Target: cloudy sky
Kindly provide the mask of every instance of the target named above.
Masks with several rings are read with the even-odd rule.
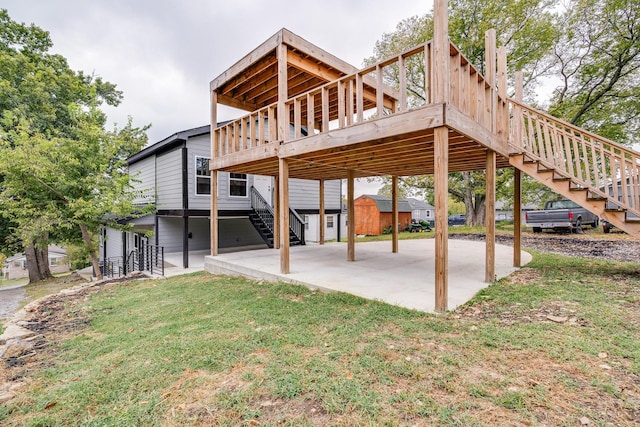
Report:
[[[0,8],[6,8],[12,19],[19,22],[32,23],[49,32],[54,45],[53,51],[67,58],[72,69],[95,74],[115,84],[124,94],[124,102],[116,109],[106,108],[111,123],[124,124],[130,115],[137,126],[153,125],[148,133],[150,143],[155,143],[179,131],[207,124],[209,120],[209,82],[283,27],[359,68],[365,58],[372,55],[375,43],[385,33],[392,32],[401,20],[432,11],[433,0],[296,0],[32,0],[0,0]],[[360,181],[357,188],[359,194],[377,192],[378,185]],[[219,120],[235,118],[237,113],[229,111],[219,113]]]
[[[0,0],[0,7],[7,9],[12,19],[20,22],[33,23],[49,32],[54,44],[53,51],[66,57],[73,69],[95,74],[117,85],[124,93],[124,101],[117,109],[108,110],[110,121],[123,124],[128,116],[132,116],[136,125],[153,124],[149,134],[150,142],[156,142],[178,131],[207,124],[209,119],[209,82],[254,48],[284,27],[355,66],[361,67],[364,58],[371,55],[376,41],[386,32],[391,32],[402,19],[431,11],[432,0],[404,0],[400,1],[378,0],[180,0]]]

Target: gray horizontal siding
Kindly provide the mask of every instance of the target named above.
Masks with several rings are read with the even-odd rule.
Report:
[[[319,209],[319,181],[296,179],[290,179],[289,186],[289,200],[290,206],[294,209]],[[341,205],[341,191],[340,180],[325,181],[325,209],[340,209]]]
[[[135,190],[140,193],[135,200],[135,203],[155,203],[155,179],[156,175],[155,170],[155,155],[133,164],[129,165],[129,174],[132,180],[132,184]]]
[[[225,172],[218,172],[218,181],[219,185],[218,192],[218,201],[220,210],[248,210],[251,206],[250,197],[233,197],[229,196],[229,173]],[[247,190],[247,194],[249,194],[249,189],[253,183],[253,179],[251,175],[248,176]]]
[[[181,149],[177,149],[158,156],[156,162],[157,204],[158,209],[182,209],[182,162]]]

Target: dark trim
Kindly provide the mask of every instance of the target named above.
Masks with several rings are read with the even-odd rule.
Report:
[[[158,227],[159,229],[158,217],[156,214],[154,217],[154,231],[155,245],[158,246],[159,246],[159,234]]]
[[[298,215],[314,215],[319,214],[319,209],[294,209]],[[338,209],[325,209],[325,215],[328,214],[340,214],[342,210]]]
[[[341,240],[341,213],[338,213],[337,216],[337,220],[338,224],[337,229],[337,242],[340,242]]]
[[[107,228],[105,227],[103,227],[102,231],[103,237],[102,241],[103,251],[103,260],[105,260],[108,258],[107,251]]]
[[[157,216],[164,217],[179,217],[181,218],[185,216],[185,210],[179,209],[169,209],[165,210],[160,210],[157,212]],[[248,216],[251,211],[249,210],[226,210],[222,211],[219,211],[219,216],[223,217],[238,216]],[[192,217],[210,217],[210,210],[195,210],[187,210],[186,212],[187,216]]]
[[[127,245],[126,240],[127,234],[124,230],[122,233],[122,245],[124,261],[126,261],[128,256],[127,249]]]
[[[188,238],[189,232],[189,208],[188,163],[188,150],[186,145],[186,141],[185,139],[181,149],[182,161],[182,205],[183,227],[183,268],[189,268],[189,242]]]

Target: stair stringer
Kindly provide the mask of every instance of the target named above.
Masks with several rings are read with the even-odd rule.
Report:
[[[569,199],[620,229],[637,238],[640,238],[640,221],[630,220],[626,220],[626,211],[622,209],[607,209],[608,202],[615,203],[617,202],[611,197],[606,198],[602,197],[597,189],[581,186],[573,180],[552,168],[544,166],[540,170],[541,162],[537,160],[533,160],[527,153],[517,153],[509,156],[510,164],[528,175],[557,193]]]

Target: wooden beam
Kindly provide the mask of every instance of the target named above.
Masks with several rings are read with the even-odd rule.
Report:
[[[279,141],[284,141],[289,139],[288,133],[289,115],[285,109],[285,102],[288,98],[288,86],[287,63],[287,47],[284,45],[279,45],[277,49],[278,65],[278,90],[277,113],[277,124],[278,128],[277,139]],[[269,138],[272,139],[271,133]]]
[[[447,0],[434,0],[434,28],[433,47],[432,62],[430,68],[432,78],[431,83],[433,94],[432,98],[434,103],[448,103],[450,99],[450,45],[448,31],[448,9]]]
[[[279,159],[279,197],[280,201],[279,206],[279,215],[280,247],[280,269],[282,274],[286,274],[290,273],[290,251],[289,220],[289,180],[288,159]]]
[[[347,257],[348,261],[355,261],[355,222],[354,199],[354,186],[355,182],[353,170],[348,170],[347,173],[347,217],[348,225],[347,223],[348,245],[348,253]]]
[[[387,116],[382,119],[366,121],[356,127],[333,130],[330,134],[324,133],[308,137],[295,142],[280,145],[278,155],[280,157],[289,157],[296,156],[306,153],[311,153],[319,150],[352,145],[356,140],[363,141],[375,141],[383,138],[396,136],[400,134],[415,132],[441,126],[444,122],[443,108],[441,104],[435,104],[406,113]]]
[[[210,242],[211,256],[217,256],[218,254],[219,239],[218,212],[218,199],[217,195],[218,191],[218,172],[214,170],[210,172],[211,176],[211,185],[210,189],[211,193],[210,222]]]
[[[495,89],[496,85],[496,33],[495,29],[490,29],[485,34],[485,77],[489,87],[485,87],[485,93],[488,104],[487,109],[489,116],[489,128],[494,134],[497,129],[497,98]]]
[[[497,112],[497,123],[498,139],[502,144],[507,145],[509,136],[509,110],[507,102],[507,55],[505,46],[501,46],[498,50],[497,75],[498,73],[498,92],[499,100],[497,100],[498,105]]]
[[[513,267],[521,267],[521,245],[522,223],[522,212],[521,189],[521,182],[522,172],[517,168],[513,168],[514,180],[514,193],[513,216],[514,229],[513,244]]]
[[[398,225],[399,221],[398,198],[398,176],[392,176],[392,252],[397,254],[398,250]]]
[[[514,126],[513,137],[511,143],[517,147],[522,148],[523,144],[523,137],[522,114],[522,108],[517,104],[513,104],[514,106],[513,116]],[[515,72],[515,99],[522,102],[523,98],[523,75],[522,71]]]
[[[217,199],[218,175],[217,170],[210,170],[211,181],[210,190],[210,250],[211,256],[218,256],[218,242],[219,238],[218,227],[218,197]],[[213,159],[216,155],[216,145],[217,147],[216,135],[213,131],[217,126],[217,93],[213,89],[210,93],[210,138],[211,150],[210,159]]]
[[[214,90],[230,80],[256,62],[275,49],[282,41],[282,30],[280,30],[259,46],[241,59],[217,77],[210,82],[210,89]]]
[[[448,140],[449,130],[445,127],[435,128],[434,135],[434,172],[435,210],[435,312],[443,312],[447,310],[448,298]]]
[[[261,145],[250,149],[213,158],[210,161],[210,169],[226,169],[237,164],[256,162],[258,162],[278,157],[278,152],[280,145],[278,142],[273,142]]]
[[[522,172],[517,168],[513,168],[514,182],[514,193],[513,216],[514,225],[513,248],[513,267],[521,267],[522,263],[521,258],[522,213]],[[522,109],[515,103],[514,114],[514,120],[515,124],[512,144],[518,147],[522,147],[523,143]],[[522,102],[523,98],[523,74],[520,70],[515,73],[515,99]]]
[[[325,180],[321,179],[319,182],[319,244],[323,245],[325,241]]]
[[[496,233],[495,226],[495,205],[496,183],[496,152],[489,150],[486,155],[486,179],[485,216],[486,238],[485,276],[485,282],[489,283],[493,283],[495,279],[495,237]]]

